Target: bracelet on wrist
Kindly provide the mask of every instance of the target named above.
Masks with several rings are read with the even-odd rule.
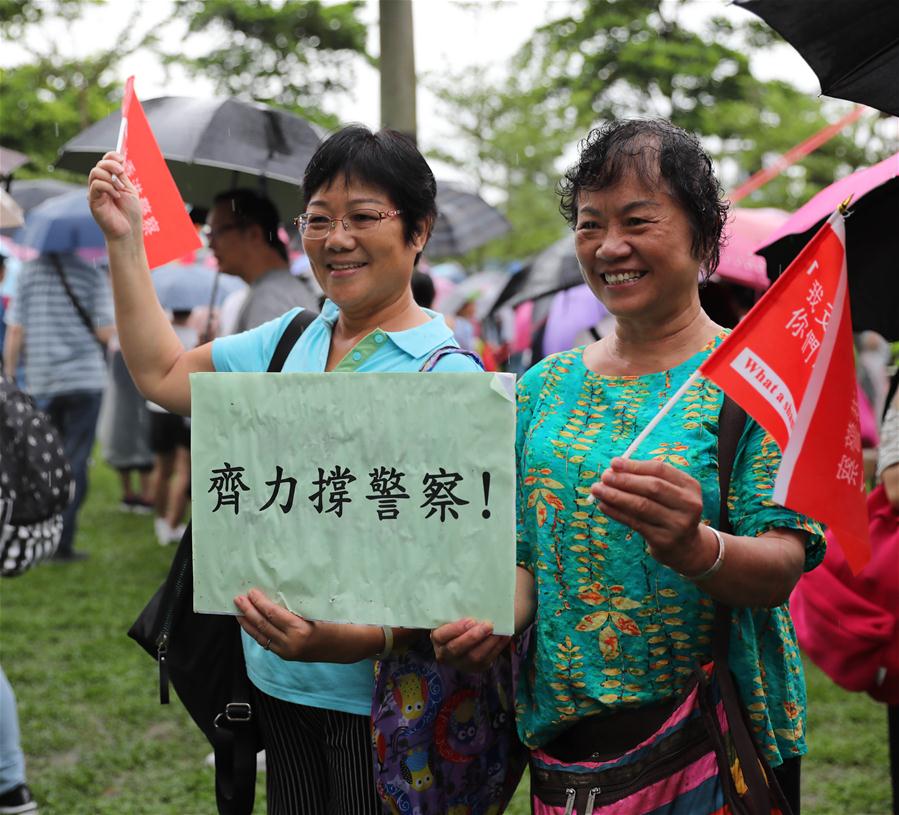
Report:
[[[718,551],[716,559],[710,567],[698,574],[694,575],[686,574],[679,572],[681,576],[693,582],[698,582],[709,578],[719,571],[723,563],[725,551],[725,542],[722,534],[715,528],[710,526],[706,527],[715,535],[718,543]]]
[[[392,652],[394,640],[393,631],[391,626],[383,625],[385,626],[381,626],[384,636],[384,645],[381,651],[375,654],[374,658],[381,660],[387,657]]]

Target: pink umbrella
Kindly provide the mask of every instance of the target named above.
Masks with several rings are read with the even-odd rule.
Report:
[[[608,312],[585,283],[559,292],[555,295],[547,318],[543,341],[543,353],[547,355],[568,350],[573,347],[578,334],[599,322]]]
[[[899,152],[873,166],[859,170],[835,182],[822,190],[798,210],[775,231],[756,246],[757,251],[770,245],[787,235],[802,233],[816,225],[821,220],[831,215],[844,200],[852,194],[854,204],[866,194],[890,180],[899,176]]]
[[[757,246],[776,231],[791,215],[785,211],[774,208],[757,208],[735,207],[732,216],[725,229],[726,242],[722,249],[717,274],[721,279],[761,291],[765,290],[771,282],[768,280],[765,260],[754,253]]]
[[[858,171],[832,184],[820,192],[783,223],[756,251],[765,257],[769,278],[776,279],[789,265],[820,227],[845,199],[851,195],[850,212],[845,221],[846,235],[846,257],[853,331],[873,330],[889,341],[899,340],[899,276],[896,272],[899,253],[899,233],[897,215],[899,211],[899,152],[877,164]]]

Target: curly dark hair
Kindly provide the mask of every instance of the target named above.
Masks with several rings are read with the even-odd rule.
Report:
[[[595,191],[613,186],[629,173],[634,173],[646,185],[653,186],[664,180],[670,193],[680,205],[688,217],[693,232],[691,251],[704,267],[706,279],[714,273],[719,265],[722,236],[728,213],[728,202],[723,199],[723,191],[714,173],[711,161],[696,136],[663,119],[639,120],[614,120],[590,131],[580,143],[578,160],[565,173],[557,188],[561,200],[559,209],[573,229],[577,220],[578,199],[581,191]]]

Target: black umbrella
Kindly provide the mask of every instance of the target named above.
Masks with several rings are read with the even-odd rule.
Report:
[[[899,2],[895,0],[784,0],[736,0],[736,4],[759,16],[790,43],[817,74],[821,84],[823,94],[868,105],[884,112],[899,116]]]
[[[148,121],[184,200],[196,206],[209,208],[215,194],[231,187],[259,188],[273,200],[285,222],[300,212],[301,206],[299,186],[307,163],[321,140],[309,122],[292,113],[257,103],[228,98],[161,97],[142,102]],[[119,110],[86,129],[63,146],[58,163],[59,167],[87,174],[101,156],[116,146],[121,115]]]
[[[511,225],[501,213],[475,193],[468,192],[452,182],[437,181],[437,196],[438,218],[425,251],[428,256],[436,258],[462,255],[506,233],[511,229]]]
[[[536,255],[515,277],[521,279],[513,296],[505,297],[501,295],[493,307],[494,311],[503,306],[514,307],[525,301],[538,299],[584,282],[576,255],[574,237],[574,233],[570,232],[561,239]]]

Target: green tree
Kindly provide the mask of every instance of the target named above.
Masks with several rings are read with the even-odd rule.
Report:
[[[492,191],[506,198],[501,208],[513,227],[509,234],[492,242],[465,260],[476,265],[486,260],[521,257],[534,253],[560,237],[565,230],[554,193],[560,156],[577,134],[573,118],[558,117],[540,88],[527,88],[514,76],[498,88],[485,85],[482,71],[476,67],[429,83],[446,111],[445,120],[453,122],[452,148],[425,145],[427,155],[457,167],[476,182],[478,192]]]
[[[191,75],[211,80],[217,92],[229,95],[242,95],[297,112],[328,127],[338,125],[337,117],[326,112],[325,99],[348,92],[354,81],[354,67],[360,56],[368,59],[365,48],[367,29],[357,16],[364,3],[358,0],[326,5],[318,0],[288,0],[278,5],[261,0],[175,0],[171,22],[186,20],[188,36],[200,32],[218,35],[219,43],[200,56],[186,56],[195,49],[189,39],[180,45],[178,53],[164,53],[166,63],[182,65]]]
[[[762,23],[749,19],[740,25],[718,16],[709,20],[701,31],[694,31],[683,22],[698,5],[690,0],[664,3],[659,0],[581,0],[571,13],[541,27],[517,56],[514,70],[540,84],[559,110],[572,110],[584,130],[598,121],[629,116],[662,116],[705,137],[710,152],[734,183],[741,181],[766,163],[824,127],[835,116],[824,117],[822,102],[781,80],[762,82],[751,73],[748,55],[780,40]],[[805,161],[752,196],[751,204],[795,208],[847,169],[874,162],[887,155],[891,147],[880,139],[859,140],[859,128],[853,128],[829,141]],[[851,105],[835,103],[827,107],[845,112]]]
[[[38,26],[53,20],[74,21],[90,5],[103,5],[104,0],[45,0],[0,0],[0,38],[15,42],[29,53],[30,60],[14,67],[0,68],[0,120],[3,124],[3,145],[26,153],[32,160],[31,172],[41,176],[50,171],[61,145],[86,127],[114,110],[120,103],[121,91],[117,70],[121,60],[146,42],[136,34],[139,9],[125,24],[120,35],[109,49],[83,59],[74,59],[63,54],[55,43],[44,37],[29,36],[38,32]]]
[[[104,0],[0,0],[0,35],[5,39],[17,39],[23,35],[28,28],[49,18],[76,19],[82,12],[85,5],[103,4]]]

